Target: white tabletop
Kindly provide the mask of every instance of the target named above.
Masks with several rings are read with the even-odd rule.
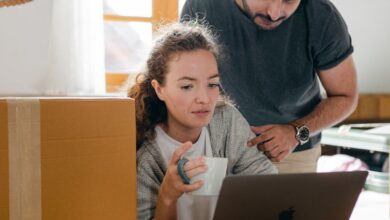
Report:
[[[360,195],[351,216],[350,220],[390,220],[390,216],[389,207],[390,199],[389,194],[379,193],[371,191],[363,191]]]

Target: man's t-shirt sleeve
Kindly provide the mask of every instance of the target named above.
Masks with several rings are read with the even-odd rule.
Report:
[[[351,42],[351,38],[348,32],[347,26],[345,22],[340,14],[333,5],[333,10],[324,20],[322,24],[315,24],[321,30],[314,41],[314,51],[313,57],[314,65],[317,70],[326,70],[332,68],[336,66],[348,57],[353,51],[353,47]]]

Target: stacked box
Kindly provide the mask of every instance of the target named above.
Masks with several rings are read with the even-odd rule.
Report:
[[[15,219],[29,220],[34,219],[56,220],[69,219],[75,220],[124,219],[136,219],[136,146],[134,101],[126,98],[96,98],[92,99],[66,98],[2,98],[0,102],[0,220]]]

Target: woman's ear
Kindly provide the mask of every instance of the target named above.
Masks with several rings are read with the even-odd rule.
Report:
[[[158,81],[154,79],[151,82],[152,87],[154,88],[155,92],[160,100],[163,101],[164,101],[164,96],[162,92],[162,89]]]

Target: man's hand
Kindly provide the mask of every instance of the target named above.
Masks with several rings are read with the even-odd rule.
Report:
[[[256,127],[252,127],[251,129],[254,133],[258,135],[258,136],[252,139],[248,142],[248,146],[253,146],[257,145],[258,149],[264,152],[264,154],[274,162],[279,162],[286,158],[295,148],[299,144],[295,136],[296,132],[294,127],[292,125],[284,124],[275,124],[271,125],[267,125]]]

